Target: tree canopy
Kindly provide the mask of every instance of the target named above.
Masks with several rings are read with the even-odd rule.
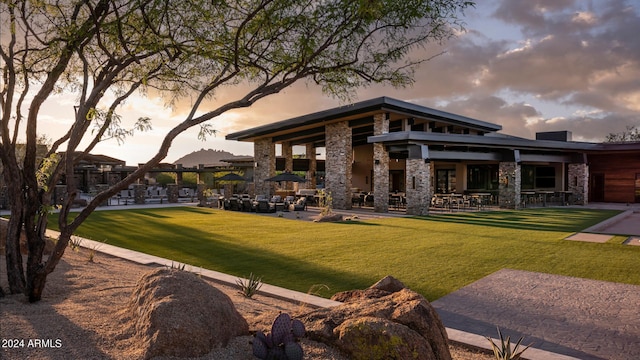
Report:
[[[636,126],[627,126],[625,130],[621,132],[617,133],[611,133],[607,135],[605,141],[608,142],[613,143],[636,142],[640,141],[640,127]]]
[[[415,50],[432,42],[443,42],[461,29],[460,14],[473,3],[459,0],[413,1],[379,0],[210,0],[5,0],[0,3],[0,56],[2,60],[0,157],[3,167],[3,177],[10,193],[11,218],[7,238],[7,262],[10,292],[26,292],[32,301],[39,301],[46,277],[56,266],[73,232],[98,205],[142,176],[165,157],[175,137],[193,127],[199,128],[202,137],[214,130],[209,121],[231,110],[246,107],[299,81],[308,81],[320,86],[326,94],[349,99],[359,87],[372,83],[385,83],[397,87],[411,84],[416,66],[429,59],[412,56]],[[145,117],[130,122],[117,112],[132,94],[163,97],[169,104],[186,98],[191,104],[189,111],[167,131],[159,148],[146,164],[118,183],[99,193],[77,217],[70,219],[68,213],[77,191],[74,184],[66,182],[68,196],[62,206],[59,223],[61,233],[52,256],[43,262],[44,230],[52,186],[65,174],[73,174],[74,166],[83,155],[92,151],[99,142],[108,139],[123,141],[137,131],[149,129],[153,120]],[[38,127],[43,104],[55,93],[75,94],[75,115],[63,136],[53,140],[47,154],[37,157],[37,135],[48,130]],[[239,85],[246,91],[230,101],[211,107],[209,100]],[[23,227],[30,243],[25,280],[18,240]],[[25,143],[25,157],[16,157],[16,144]],[[45,167],[47,176],[36,176]]]

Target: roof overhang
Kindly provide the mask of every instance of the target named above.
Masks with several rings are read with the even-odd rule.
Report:
[[[409,144],[451,145],[477,147],[530,150],[544,150],[567,151],[573,152],[582,151],[598,150],[602,148],[602,144],[576,142],[568,142],[537,140],[531,140],[522,138],[499,136],[485,136],[458,134],[449,134],[407,131],[405,132],[395,132],[368,137],[368,143],[382,143],[388,145],[398,144],[402,143]]]
[[[411,118],[436,121],[450,125],[463,127],[483,133],[501,131],[502,126],[474,119],[387,97],[377,98],[301,116],[233,133],[226,136],[226,140],[249,141],[269,137],[273,138],[277,141],[285,141],[307,139],[311,142],[320,141],[319,137],[324,139],[324,127],[328,124],[341,121],[348,121],[359,126],[364,126],[368,123],[372,124],[374,115],[382,113],[388,113],[391,119]]]

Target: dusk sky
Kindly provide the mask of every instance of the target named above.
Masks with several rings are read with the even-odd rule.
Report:
[[[618,0],[488,0],[478,2],[475,9],[468,9],[464,15],[467,31],[440,47],[434,44],[421,51],[427,57],[445,51],[441,55],[422,65],[417,72],[415,85],[404,89],[376,86],[360,89],[354,102],[386,96],[502,125],[502,133],[534,139],[536,131],[570,130],[575,141],[602,141],[608,133],[624,131],[627,125],[640,125],[640,2]],[[251,108],[229,114],[210,122],[219,133],[204,142],[197,140],[197,128],[178,137],[165,161],[171,162],[184,155],[202,148],[224,150],[240,155],[253,155],[253,144],[224,141],[225,134],[345,104],[322,94],[316,87],[301,83],[280,93],[264,99]],[[129,165],[145,162],[157,151],[158,144],[172,124],[184,117],[179,108],[172,111],[165,108],[161,99],[134,98],[120,112],[124,120],[133,121],[143,115],[153,119],[153,130],[129,139],[126,144],[118,146],[114,141],[101,144],[94,152],[126,160]],[[73,99],[66,99],[62,96],[46,106],[40,131],[51,138],[60,136],[57,131],[67,125],[73,113]],[[229,101],[239,89],[218,93],[218,102]]]

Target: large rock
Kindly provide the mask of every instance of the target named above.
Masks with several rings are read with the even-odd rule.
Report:
[[[132,295],[128,308],[136,338],[143,350],[146,359],[158,356],[195,357],[209,353],[213,347],[226,345],[232,337],[248,334],[248,324],[235,308],[230,298],[225,294],[191,273],[172,269],[162,268],[145,274],[139,281]]]
[[[359,289],[346,291],[337,293],[332,296],[331,300],[342,302],[346,303],[366,299],[379,298],[401,290],[407,287],[402,282],[391,276],[386,276],[368,288],[363,290]]]
[[[406,359],[451,360],[446,331],[436,311],[424,297],[409,289],[393,278],[384,279],[366,290],[352,292],[350,297],[345,293],[348,302],[337,307],[317,309],[298,317],[304,322],[307,329],[307,336],[313,340],[320,341],[340,349],[355,359]]]

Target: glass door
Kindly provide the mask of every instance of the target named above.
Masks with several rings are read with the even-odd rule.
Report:
[[[456,173],[455,169],[441,169],[436,171],[436,176],[437,180],[436,187],[436,192],[438,193],[445,194],[452,193],[456,191]]]

